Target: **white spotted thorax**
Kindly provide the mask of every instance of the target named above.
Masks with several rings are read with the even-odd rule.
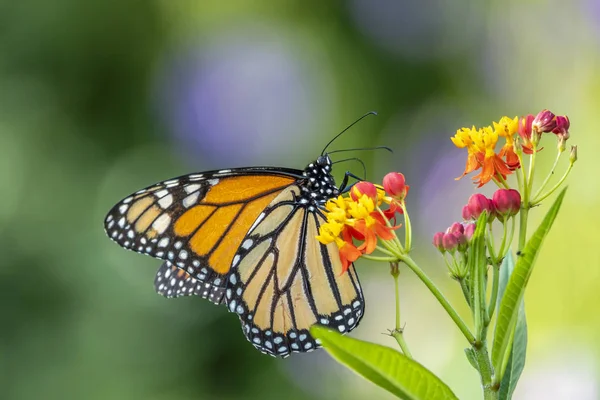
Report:
[[[320,157],[315,161],[307,166],[303,172],[303,176],[307,177],[307,184],[302,187],[301,203],[309,203],[314,206],[318,207],[322,205],[330,199],[339,196],[339,191],[335,184],[332,174],[332,161],[327,154]],[[310,212],[314,210],[309,208]]]

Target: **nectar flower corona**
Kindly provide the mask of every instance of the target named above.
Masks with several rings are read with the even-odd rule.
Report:
[[[371,254],[377,247],[378,240],[392,240],[395,236],[393,230],[401,226],[391,226],[390,220],[395,220],[395,213],[401,212],[401,208],[396,204],[396,200],[386,195],[384,191],[370,182],[362,181],[353,186],[348,197],[340,196],[334,199],[330,199],[325,205],[325,214],[328,221],[319,227],[319,235],[315,238],[323,244],[336,243],[342,263],[342,273],[346,271],[351,263],[355,261],[364,254]],[[385,203],[390,205],[385,211],[380,208]]]

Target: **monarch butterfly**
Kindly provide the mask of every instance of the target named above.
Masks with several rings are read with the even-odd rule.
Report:
[[[344,275],[336,244],[323,245],[315,238],[325,218],[321,210],[329,199],[337,197],[346,186],[350,173],[346,173],[344,181],[338,190],[331,172],[333,163],[326,148],[338,137],[368,113],[332,139],[319,157],[303,170],[269,167],[255,167],[219,170],[186,175],[161,182],[136,192],[114,205],[105,219],[105,231],[109,237],[123,247],[164,260],[156,275],[154,283],[157,293],[169,298],[196,295],[218,304],[225,304],[230,311],[238,314],[246,337],[258,350],[269,355],[285,357],[297,352],[309,352],[321,346],[309,333],[311,325],[320,324],[347,333],[357,326],[364,313],[364,300],[356,271],[352,265]]]

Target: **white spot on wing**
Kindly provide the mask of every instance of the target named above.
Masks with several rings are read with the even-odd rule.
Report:
[[[211,186],[213,186],[217,184],[218,184],[219,180],[220,179],[211,179],[207,181]]]
[[[164,209],[168,208],[172,203],[173,202],[173,198],[172,194],[168,194],[168,195],[162,198],[158,201],[158,204]]]
[[[119,211],[122,215],[123,214],[127,211],[128,207],[129,206],[125,204],[121,204],[123,205],[119,206]]]
[[[199,198],[200,192],[197,191],[187,196],[183,199],[183,203],[184,207],[188,208],[195,204]]]
[[[161,215],[152,223],[152,228],[157,231],[158,234],[161,234],[165,232],[171,221],[171,217],[167,214],[165,213]],[[159,247],[164,247],[167,245],[161,246],[161,244],[165,239],[168,244],[168,239],[164,238],[159,243]]]
[[[200,184],[189,184],[191,185],[187,185],[184,189],[187,194],[192,193],[199,190],[201,186]]]
[[[165,237],[160,240],[157,245],[159,247],[166,247],[168,245],[169,241],[169,239]]]
[[[253,240],[251,239],[247,239],[242,243],[242,247],[247,250],[248,249],[252,246],[253,242]]]
[[[165,189],[158,191],[154,195],[160,198],[161,198],[169,194],[169,191]]]

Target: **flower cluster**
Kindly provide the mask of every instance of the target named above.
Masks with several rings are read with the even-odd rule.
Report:
[[[490,222],[495,218],[502,221],[509,217],[516,215],[519,211],[521,207],[521,195],[516,189],[498,189],[493,195],[491,199],[479,193],[474,194],[469,198],[467,203],[462,210],[462,216],[464,220],[477,220],[483,211],[486,211]]]
[[[447,252],[452,253],[456,251],[462,252],[466,251],[468,245],[475,231],[476,226],[474,222],[462,222],[464,223],[455,222],[444,232],[439,232],[434,235],[433,240],[433,244],[439,251],[443,253]]]
[[[323,245],[335,242],[338,248],[344,272],[348,269],[349,265],[363,255],[373,253],[377,246],[378,238],[387,241],[396,237],[393,231],[401,226],[396,224],[396,214],[404,214],[404,201],[409,189],[402,174],[398,173],[390,173],[383,179],[383,187],[365,181],[355,184],[351,189],[348,196],[339,196],[335,199],[330,200],[325,204],[327,222],[321,225],[317,238]],[[384,211],[381,207],[384,203],[389,205]]]
[[[481,169],[480,173],[472,178],[480,187],[492,180],[499,181],[504,181],[506,177],[522,166],[521,154],[531,154],[535,151],[542,150],[537,147],[541,137],[542,133],[554,133],[559,141],[558,148],[564,150],[566,141],[569,137],[570,122],[567,116],[557,116],[548,110],[543,110],[535,116],[531,115],[520,118],[503,117],[497,122],[493,122],[492,126],[480,128],[460,128],[451,140],[459,148],[466,148],[468,152],[465,170],[459,179],[472,172]],[[500,136],[506,140],[504,144],[497,153],[496,147]]]

